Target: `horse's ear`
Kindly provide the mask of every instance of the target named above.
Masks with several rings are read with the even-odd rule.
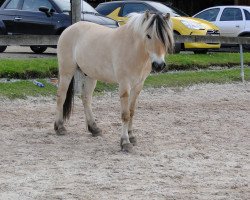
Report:
[[[149,10],[146,10],[145,13],[145,19],[148,20],[150,16]]]
[[[165,13],[167,14],[163,15],[164,20],[168,21],[170,18],[170,13]]]

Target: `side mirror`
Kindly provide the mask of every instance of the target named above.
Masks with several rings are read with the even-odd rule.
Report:
[[[39,11],[40,11],[45,13],[47,17],[50,17],[51,15],[50,9],[44,6],[40,6],[42,7],[39,7]]]

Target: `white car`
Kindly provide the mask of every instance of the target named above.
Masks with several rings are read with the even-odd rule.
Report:
[[[240,36],[245,37],[250,37],[250,6],[217,6],[215,7],[211,7],[201,11],[193,16],[194,17],[206,20],[211,22],[215,24],[220,30],[220,35],[223,36],[227,36],[236,37]],[[245,48],[250,49],[250,45],[244,45]]]

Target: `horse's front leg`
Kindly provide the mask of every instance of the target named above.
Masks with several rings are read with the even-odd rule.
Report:
[[[129,138],[130,142],[134,145],[136,145],[137,141],[135,136],[133,134],[133,127],[132,129],[133,123],[133,119],[135,111],[137,100],[138,97],[141,91],[143,86],[143,82],[135,86],[131,89],[130,98],[130,103],[129,107],[130,111],[130,117],[128,129]]]
[[[87,128],[92,134],[93,137],[101,135],[102,131],[97,125],[94,118],[92,111],[92,107],[91,105],[93,92],[96,86],[96,80],[86,76],[84,79],[84,83],[82,89],[82,100],[84,107],[85,117],[86,115]]]
[[[130,142],[128,133],[128,129],[130,118],[129,102],[130,86],[127,84],[119,84],[119,91],[121,106],[121,112],[122,126],[121,143],[120,141],[121,149],[126,152],[130,152],[131,151],[133,146]]]

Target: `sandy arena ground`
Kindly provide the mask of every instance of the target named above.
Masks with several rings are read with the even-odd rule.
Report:
[[[250,195],[250,85],[250,84],[201,85],[178,89],[156,89],[144,90],[141,94],[134,122],[134,126],[138,141],[133,153],[127,154],[120,151],[119,142],[119,136],[121,129],[119,100],[116,93],[110,93],[94,98],[93,107],[97,121],[104,132],[103,137],[92,138],[85,128],[85,119],[83,113],[83,108],[78,98],[75,103],[74,114],[69,122],[67,122],[68,135],[62,136],[56,136],[53,130],[55,103],[54,98],[33,98],[26,100],[0,100],[0,200],[11,200],[90,199],[96,200],[103,199],[111,200],[115,199],[170,200],[176,199],[231,200],[248,200]]]

